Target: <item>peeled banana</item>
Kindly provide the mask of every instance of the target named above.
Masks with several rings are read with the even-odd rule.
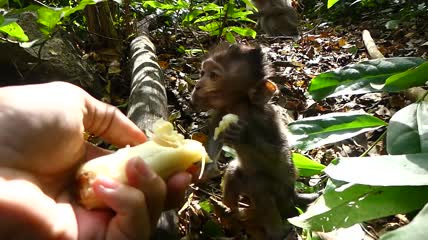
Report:
[[[215,127],[213,139],[216,140],[221,132],[223,132],[230,124],[238,122],[239,118],[237,115],[233,114],[228,114],[224,115],[216,128]]]
[[[92,189],[92,185],[98,175],[105,176],[122,183],[127,183],[127,178],[125,168],[128,160],[137,156],[144,160],[156,173],[164,179],[166,179],[172,174],[179,171],[184,171],[197,162],[202,161],[202,165],[201,174],[203,171],[204,165],[209,159],[204,147],[200,142],[188,139],[184,139],[184,136],[175,131],[171,123],[160,119],[153,125],[153,133],[149,141],[133,147],[127,147],[120,149],[112,154],[93,159],[83,164],[78,171],[76,177],[77,178],[79,199],[81,204],[88,209],[101,208],[106,208],[106,205],[101,201],[97,199]]]

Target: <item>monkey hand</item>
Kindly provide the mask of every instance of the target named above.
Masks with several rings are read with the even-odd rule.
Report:
[[[240,120],[236,123],[231,123],[228,127],[223,133],[222,135],[224,144],[228,145],[229,146],[234,147],[238,145],[247,143],[248,141],[248,122],[241,120]]]

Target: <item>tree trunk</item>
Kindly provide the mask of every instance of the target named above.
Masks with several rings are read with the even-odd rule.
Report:
[[[160,118],[168,119],[167,98],[164,82],[164,76],[162,70],[157,62],[157,57],[155,53],[155,47],[148,37],[148,24],[144,23],[139,24],[138,36],[131,43],[132,80],[128,111],[127,115],[142,131],[152,130],[153,123]],[[178,215],[175,210],[170,210],[162,213],[157,225],[156,230],[153,234],[152,240],[169,240],[178,239]]]
[[[157,62],[157,57],[155,53],[155,48],[153,44],[149,39],[147,35],[140,35],[131,42],[131,48],[132,76],[131,89],[129,101],[128,117],[141,129],[146,130],[150,130],[155,121],[160,118],[167,119],[168,115],[167,104],[167,99],[162,70]]]
[[[119,38],[116,30],[114,26],[114,19],[113,19],[108,1],[104,1],[96,4],[85,7],[85,13],[87,21],[88,30],[93,40],[93,49],[97,50],[106,48],[121,49],[121,42]]]

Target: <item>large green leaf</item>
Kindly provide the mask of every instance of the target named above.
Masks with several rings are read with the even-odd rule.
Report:
[[[324,170],[325,166],[322,164],[312,160],[305,156],[301,154],[296,153],[292,153],[292,158],[296,168],[298,169],[298,173],[300,177],[301,176],[307,177],[319,174]]]
[[[379,186],[428,186],[428,153],[423,154],[395,155],[368,157],[361,157],[339,158],[333,163],[326,167],[325,172],[333,179],[352,183]]]
[[[385,187],[361,185],[349,184],[342,184],[338,182],[330,182],[323,195],[315,201],[315,202],[303,215],[289,219],[292,224],[304,228],[308,228],[314,231],[331,231],[340,228],[348,227],[360,222],[401,213],[407,213],[422,208],[428,200],[428,186],[408,187]]]
[[[384,234],[379,240],[427,240],[428,218],[428,203],[425,206],[411,222],[407,225],[391,232]]]
[[[402,109],[393,115],[389,123],[389,126],[387,130],[387,136],[386,140],[387,150],[389,154],[398,154],[415,153],[428,152],[428,102],[424,101],[419,103],[414,103]]]
[[[308,90],[311,96],[316,100],[320,100],[327,97],[331,97],[349,94],[361,94],[363,93],[379,91],[379,86],[385,83],[386,79],[395,74],[400,73],[409,69],[418,66],[426,61],[425,59],[413,57],[397,57],[393,58],[376,59],[349,65],[335,70],[320,74],[312,80]],[[377,85],[377,88],[372,87]]]
[[[428,78],[428,62],[427,62],[401,73],[393,75],[386,80],[385,84],[381,90],[390,92],[404,90],[416,86],[422,86],[427,84]]]
[[[355,112],[349,112],[347,113],[333,113],[320,116],[307,118],[293,122],[288,125],[290,133],[290,143],[291,145],[303,150],[308,150],[327,144],[336,142],[353,137],[364,132],[371,131],[383,126],[388,125],[380,119],[365,113]]]

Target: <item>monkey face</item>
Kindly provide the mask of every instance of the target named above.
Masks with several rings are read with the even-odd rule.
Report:
[[[209,58],[202,62],[201,71],[201,76],[193,90],[191,98],[193,106],[201,110],[206,110],[213,109],[228,112],[238,105],[251,103],[265,104],[265,99],[269,99],[272,95],[271,91],[265,91],[265,87],[266,79],[269,73],[261,48],[240,45],[221,46],[212,53]]]
[[[225,77],[226,73],[224,67],[220,64],[211,58],[209,58],[202,63],[201,76],[193,90],[191,96],[192,104],[196,107],[202,110],[216,109],[220,109],[224,107],[225,102],[223,98],[225,94]]]

